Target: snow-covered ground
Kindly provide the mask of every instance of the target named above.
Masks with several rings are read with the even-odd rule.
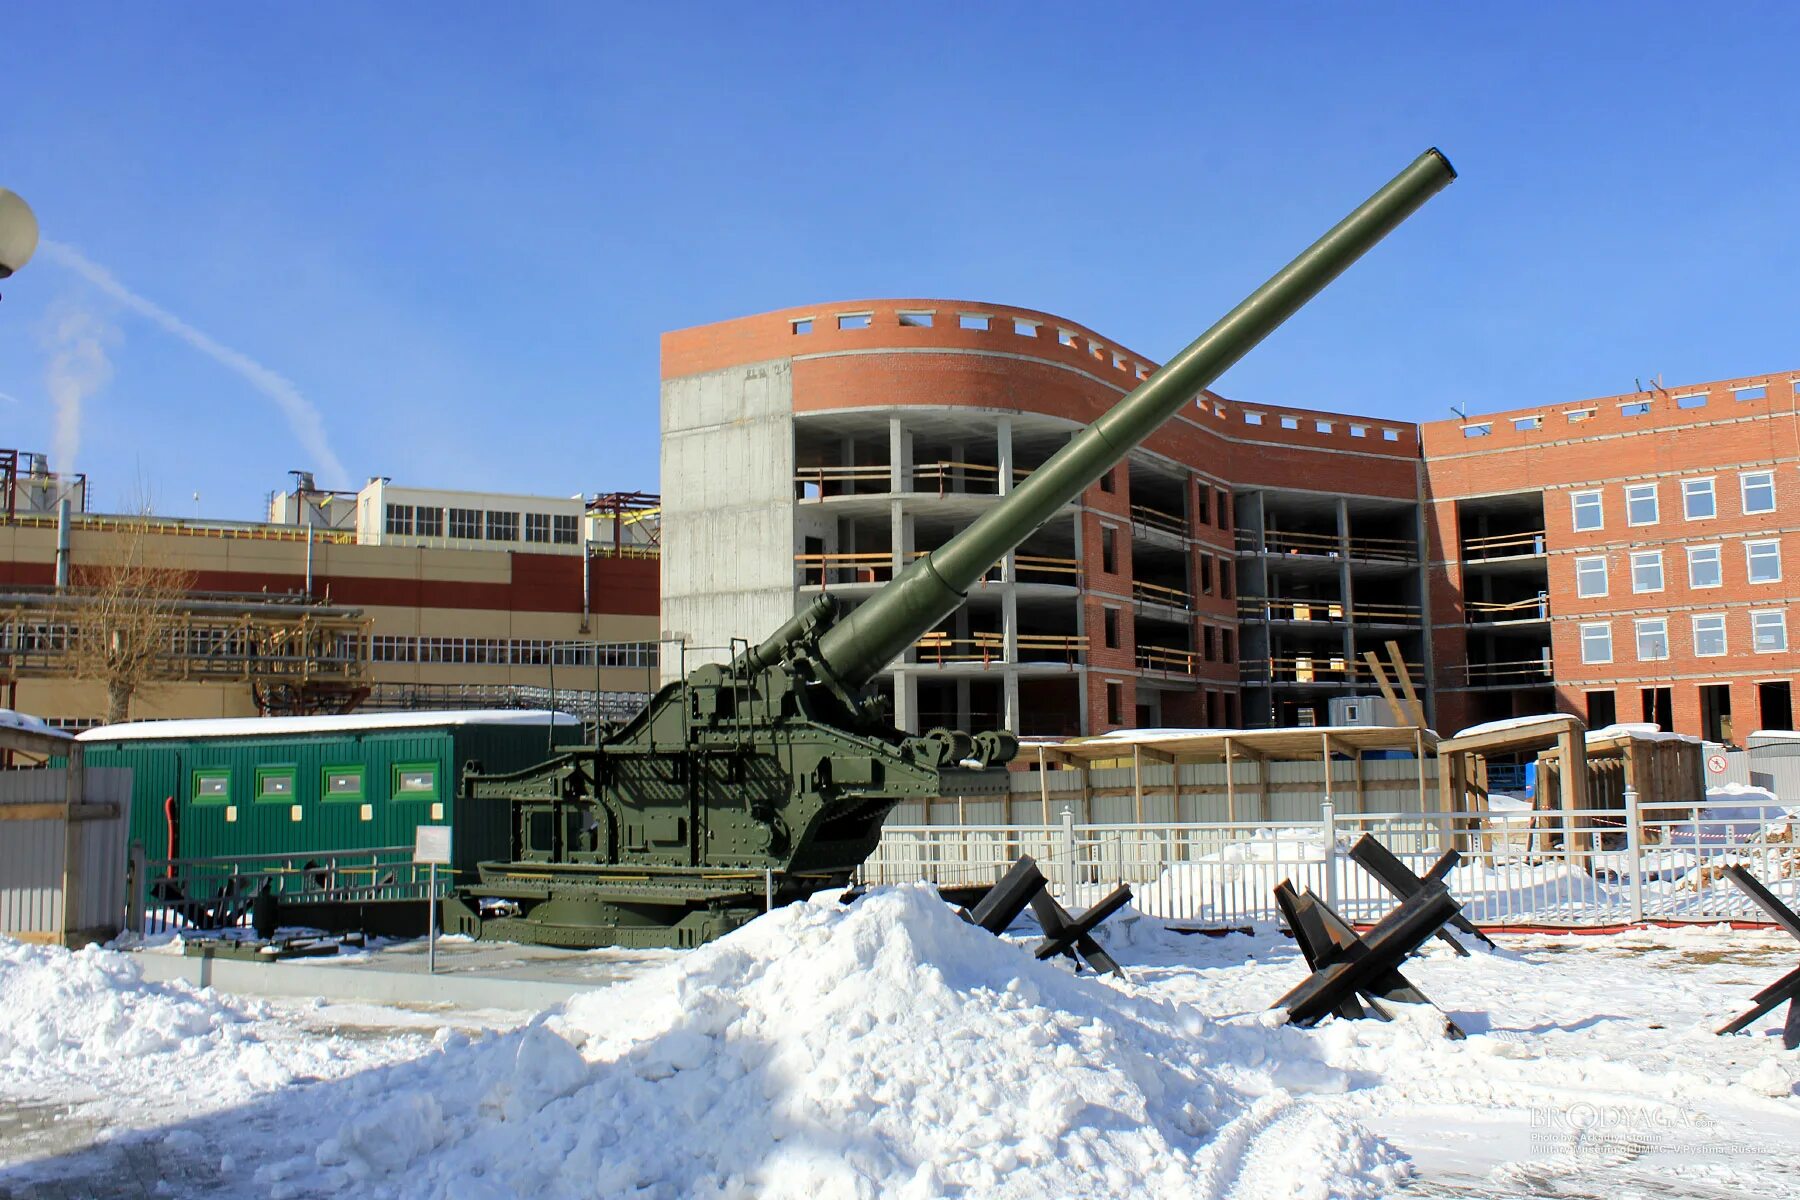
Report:
[[[1406,972],[1472,1035],[1446,1041],[1432,1012],[1301,1030],[1280,1026],[1267,1007],[1305,974],[1291,943],[1278,936],[1184,937],[1129,912],[1104,930],[1130,981],[1079,976],[961,922],[927,890],[884,888],[845,908],[828,899],[781,910],[720,941],[534,1018],[262,1003],[141,982],[127,956],[0,945],[0,1197],[85,1195],[451,1197],[959,1197],[1796,1196],[1800,1186],[1792,1133],[1800,1126],[1800,1055],[1780,1051],[1775,1018],[1734,1039],[1710,1032],[1792,964],[1795,945],[1783,935],[1706,928],[1614,936],[1501,938],[1503,950],[1458,960],[1436,944]]]

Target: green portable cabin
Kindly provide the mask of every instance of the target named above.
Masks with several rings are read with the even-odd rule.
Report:
[[[149,721],[96,728],[80,734],[88,766],[127,767],[133,771],[130,838],[143,844],[148,859],[220,859],[257,855],[319,856],[413,845],[417,825],[450,825],[453,830],[453,869],[473,879],[476,862],[510,855],[509,812],[496,803],[463,804],[457,795],[460,773],[472,762],[491,772],[528,768],[582,737],[579,721],[545,711],[479,710],[325,716]]]

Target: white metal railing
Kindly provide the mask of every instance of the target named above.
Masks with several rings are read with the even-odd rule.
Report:
[[[1284,879],[1313,890],[1353,921],[1376,921],[1397,901],[1348,855],[1356,839],[1369,832],[1421,876],[1453,845],[1463,856],[1448,882],[1470,920],[1487,925],[1599,926],[1648,920],[1763,921],[1762,915],[1720,874],[1724,865],[1743,864],[1791,903],[1800,903],[1800,819],[1779,804],[1719,807],[1663,805],[1639,808],[1632,796],[1625,809],[1582,810],[1566,817],[1558,810],[1447,815],[1411,813],[1344,814],[1325,801],[1317,821],[1142,824],[1077,824],[1067,809],[1060,822],[1045,824],[889,826],[857,880],[877,884],[927,880],[949,886],[993,883],[1021,853],[1035,857],[1059,897],[1070,905],[1088,904],[1121,881],[1132,885],[1138,910],[1161,919],[1217,923],[1276,920],[1273,888]]]

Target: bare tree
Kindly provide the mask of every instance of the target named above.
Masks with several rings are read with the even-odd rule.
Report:
[[[116,532],[113,543],[96,564],[75,567],[71,576],[73,607],[69,631],[70,657],[76,677],[101,682],[107,687],[107,723],[119,723],[127,718],[132,698],[165,676],[174,657],[174,641],[183,626],[183,604],[197,581],[195,572],[174,566],[159,548],[150,520],[142,517],[131,520]]]

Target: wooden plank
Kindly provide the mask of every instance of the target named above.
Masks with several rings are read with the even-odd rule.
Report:
[[[1410,714],[1406,710],[1389,682],[1386,671],[1377,654],[1372,650],[1366,650],[1364,657],[1387,704],[1396,723],[1400,725],[1413,724],[1409,719]]]
[[[1397,641],[1389,640],[1384,644],[1394,666],[1397,680],[1403,692],[1407,706],[1412,715],[1411,719],[1408,723],[1422,727],[1427,724],[1423,707],[1414,688],[1401,650]]]
[[[1225,743],[1226,797],[1226,821],[1233,824],[1236,820],[1236,800],[1234,778],[1234,770],[1235,762],[1233,750],[1233,739],[1226,737]]]

